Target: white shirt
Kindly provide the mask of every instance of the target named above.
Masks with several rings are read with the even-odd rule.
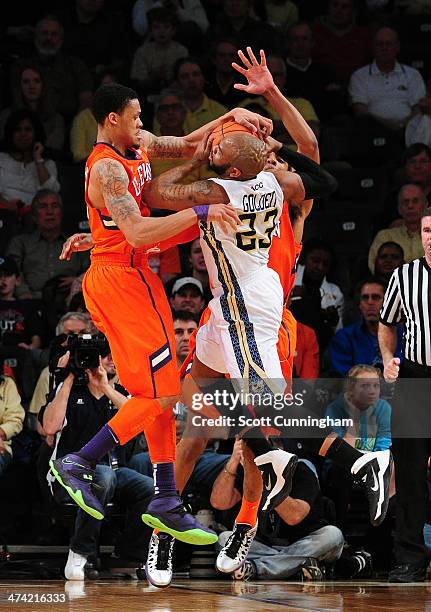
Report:
[[[7,200],[18,198],[22,200],[26,204],[30,204],[37,191],[41,189],[50,189],[56,192],[60,190],[60,185],[57,179],[57,168],[55,162],[51,160],[45,160],[45,166],[50,176],[42,185],[40,183],[35,162],[26,164],[13,158],[7,153],[2,152],[0,155],[0,194]]]
[[[408,118],[414,105],[426,94],[426,88],[422,77],[417,70],[407,65],[396,63],[394,69],[388,73],[382,73],[374,62],[357,70],[352,74],[349,85],[349,92],[352,104],[359,103],[367,105],[369,113],[377,118],[403,122]]]
[[[245,279],[261,268],[267,266],[273,234],[278,225],[283,206],[284,199],[282,189],[273,174],[266,172],[261,172],[253,179],[245,181],[239,181],[215,178],[209,179],[223,187],[229,197],[231,205],[235,208],[243,224],[239,225],[236,232],[228,227],[218,223],[200,224],[200,241],[209,276],[211,286],[215,289],[222,287],[219,278],[219,267],[227,266],[231,269],[233,277],[238,280]]]

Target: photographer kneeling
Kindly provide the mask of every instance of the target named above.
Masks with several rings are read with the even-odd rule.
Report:
[[[46,433],[55,436],[52,459],[63,456],[87,443],[99,429],[107,423],[128,398],[126,389],[112,382],[117,372],[106,339],[85,335],[80,338],[76,336],[68,342],[68,349],[58,362],[55,385],[38,417]],[[153,493],[153,480],[126,467],[127,445],[107,454],[96,467],[94,487],[100,486],[99,498],[104,507],[114,499],[127,508],[125,529],[115,547],[116,556],[141,563],[146,557],[149,532],[142,523],[141,517]],[[88,557],[92,560],[97,557],[98,543],[102,522],[93,518],[82,510],[78,510],[65,571],[66,578],[70,580],[82,580],[85,576],[84,570]],[[48,471],[47,478],[56,501],[61,504],[70,501],[69,496]]]

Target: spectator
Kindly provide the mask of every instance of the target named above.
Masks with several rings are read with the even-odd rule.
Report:
[[[85,160],[91,152],[97,137],[97,123],[90,108],[89,107],[78,112],[73,119],[70,134],[70,146],[74,162],[80,162]],[[117,83],[118,81],[116,73],[110,71],[106,71],[100,75],[99,85]]]
[[[353,447],[365,452],[387,450],[391,445],[391,405],[385,400],[380,398],[380,371],[368,365],[358,364],[349,370],[345,382],[345,392],[341,394],[327,406],[326,417],[333,419],[350,419],[353,424],[349,427],[337,427],[333,430]],[[337,523],[342,529],[346,521],[351,502],[352,492],[355,487],[350,472],[341,467],[327,462],[327,492],[334,501],[337,514]],[[391,493],[394,493],[394,479],[392,474]]]
[[[295,3],[288,0],[264,0],[261,6],[261,14],[258,15],[262,20],[270,25],[283,35],[287,29],[298,21],[298,9]],[[255,3],[255,11],[257,12],[258,3]]]
[[[281,51],[280,35],[275,28],[268,24],[250,17],[250,13],[252,4],[250,0],[222,0],[221,5],[222,10],[209,28],[207,33],[207,37],[210,41],[219,40],[224,36],[233,37],[238,41],[239,48],[244,49],[250,45],[254,50],[265,49],[267,53],[271,52],[278,53]]]
[[[163,8],[154,8],[149,11],[147,15],[149,27],[150,40],[144,42],[135,52],[133,59],[130,76],[139,92],[145,95],[156,93],[167,86],[173,81],[175,63],[180,59],[188,56],[188,49],[174,40],[176,29],[176,16],[170,11]]]
[[[333,267],[334,263],[334,255],[331,247],[324,241],[317,239],[313,239],[304,245],[302,252],[292,293],[291,311],[296,319],[314,330],[317,337],[321,354],[325,350],[334,332],[342,327],[342,318],[344,306],[344,297],[340,289],[336,284],[329,282],[326,277]]]
[[[271,512],[260,515],[257,536],[251,545],[250,551],[244,565],[232,574],[233,578],[239,580],[263,580],[284,579],[307,572],[311,579],[322,580],[323,573],[318,565],[335,561],[341,554],[344,543],[344,537],[340,530],[329,523],[327,505],[321,494],[317,473],[313,464],[308,460],[300,459],[294,474],[291,494]],[[253,460],[254,455],[244,442],[239,441],[239,450],[234,449],[234,454],[218,477],[214,484],[211,496],[211,503],[216,509],[227,510],[242,498],[237,488],[241,485],[236,473],[241,462],[244,472],[244,488],[248,486],[251,490],[258,489],[261,475]],[[216,547],[223,547],[232,532],[222,532]]]
[[[209,285],[209,278],[199,238],[197,238],[191,242],[190,247],[189,262],[191,270],[191,276],[196,279],[199,280],[204,290],[204,295],[206,300],[210,300],[212,297],[211,291]]]
[[[316,335],[313,329],[297,321],[297,333],[294,360],[294,376],[304,379],[316,379],[319,375],[320,368],[319,347]]]
[[[329,346],[329,352],[331,367],[339,375],[344,377],[356,364],[364,364],[383,370],[383,362],[379,347],[377,334],[380,311],[382,307],[385,290],[385,285],[376,278],[370,277],[359,284],[357,292],[357,304],[361,318],[356,322],[338,331],[332,339]],[[398,342],[395,355],[400,358],[402,354],[402,346],[403,330],[402,326],[398,326]]]
[[[419,186],[412,184],[402,186],[399,192],[398,205],[398,211],[402,219],[401,223],[386,229],[379,231],[370,247],[368,257],[368,266],[372,273],[374,273],[375,260],[380,245],[389,241],[399,244],[403,250],[405,262],[409,262],[414,259],[422,256],[423,250],[421,239],[421,215],[423,211],[427,206],[427,200],[423,192]]]
[[[128,399],[128,393],[123,387],[112,382],[116,373],[108,343],[101,350],[100,365],[97,369],[87,370],[88,384],[76,384],[74,375],[67,367],[69,356],[67,352],[59,362],[59,366],[66,369],[64,382],[59,384],[48,397],[47,402],[39,414],[39,420],[48,436],[55,436],[56,440],[52,458],[71,451],[76,445],[83,446],[103,426]],[[122,447],[102,458],[95,468],[95,484],[100,486],[99,498],[104,507],[115,498],[126,506],[127,514],[124,531],[120,540],[115,543],[115,556],[143,563],[147,552],[148,530],[143,529],[141,517],[153,493],[153,479],[141,475],[126,466],[128,448]],[[85,576],[85,564],[97,559],[98,545],[102,521],[95,519],[79,509],[76,518],[64,576],[69,580],[83,580]],[[47,478],[56,501],[61,504],[69,500],[67,493],[59,487],[48,473]]]
[[[192,277],[181,277],[175,281],[172,287],[170,301],[171,306],[173,310],[180,310],[187,311],[195,315],[199,315],[205,307],[205,302],[202,284],[200,281]]]
[[[69,55],[63,51],[64,34],[63,27],[57,17],[53,15],[47,15],[36,24],[34,41],[35,51],[31,57],[19,60],[11,67],[11,89],[16,91],[20,88],[19,77],[22,70],[22,65],[27,65],[30,60],[39,67],[44,83],[52,94],[52,102],[55,110],[70,121],[74,114],[80,109],[88,107],[91,101],[93,83],[91,75],[85,63],[76,57]]]
[[[32,111],[26,110],[13,112],[6,121],[5,130],[5,152],[0,152],[0,207],[22,216],[30,211],[30,205],[38,190],[42,189],[56,192],[61,188],[57,179],[57,166],[52,160],[43,158],[44,144],[43,128],[37,116]]]
[[[1,340],[0,344],[4,346],[16,346],[28,350],[40,348],[42,343],[41,338],[41,319],[32,301],[28,300],[19,300],[14,297],[15,288],[19,283],[19,269],[14,259],[10,257],[0,258],[0,318]]]
[[[41,72],[37,66],[30,63],[22,65],[21,70],[18,76],[19,80],[19,89],[12,92],[13,96],[12,103],[10,107],[3,110],[0,114],[0,139],[3,139],[5,124],[7,119],[11,113],[17,110],[28,109],[37,115],[43,127],[45,134],[45,143],[47,148],[56,151],[61,151],[63,147],[65,135],[65,126],[63,117],[54,110],[51,95],[43,79]]]
[[[249,108],[251,104],[257,104],[263,108],[274,121],[274,131],[278,140],[285,142],[293,143],[293,141],[284,127],[280,117],[273,109],[266,99],[262,96],[245,99],[240,105]],[[320,134],[320,122],[311,103],[307,99],[294,97],[296,98],[287,98],[292,103],[312,129],[317,139]],[[267,57],[267,65],[273,77],[275,85],[284,93],[286,84],[286,64],[281,56],[271,55]]]
[[[186,135],[226,113],[227,109],[216,101],[209,98],[204,94],[205,80],[199,60],[190,57],[181,59],[176,63],[175,70],[175,77],[178,84],[187,110],[187,114],[184,123],[184,128]]]
[[[18,393],[17,388],[13,379],[0,373],[0,477],[10,464],[12,460],[12,454],[11,441],[13,437],[20,433],[23,427],[25,412],[21,404],[21,399]]]
[[[394,242],[389,241],[382,244],[378,250],[375,261],[375,277],[381,281],[386,287],[392,274],[395,269],[404,263],[404,252],[401,246]]]
[[[313,31],[315,43],[313,50],[314,60],[318,63],[328,64],[335,69],[337,82],[343,84],[347,83],[353,71],[367,63],[371,56],[371,36],[368,28],[356,25],[355,21],[356,15],[355,0],[329,0],[327,14],[318,19],[313,26]]]
[[[149,26],[148,13],[153,8],[162,6],[169,10],[174,12],[179,25],[177,33],[177,40],[194,53],[201,50],[201,46],[204,34],[208,28],[208,18],[200,0],[183,0],[179,3],[174,0],[136,0],[133,7],[132,18],[133,29],[139,36],[146,37],[148,32]]]
[[[58,323],[56,330],[56,341],[60,335],[64,337],[72,334],[92,333],[94,330],[90,317],[84,313],[70,311],[63,316]],[[29,413],[34,415],[38,414],[42,406],[46,404],[46,400],[50,389],[50,371],[47,364],[42,370],[38,379],[29,407]],[[49,352],[45,356],[45,364],[49,359]]]
[[[382,212],[379,218],[378,229],[388,227],[392,221],[399,218],[398,203],[399,188],[404,184],[415,184],[419,186],[427,198],[430,206],[431,202],[431,149],[427,146],[419,142],[408,147],[404,153],[404,162],[400,179],[396,188],[387,195]]]
[[[60,8],[55,10],[59,17],[60,21],[65,26],[64,45],[65,51],[74,57],[79,59],[84,65],[90,69],[93,75],[97,75],[107,70],[121,73],[126,70],[130,60],[130,37],[127,31],[124,15],[121,5],[117,5],[100,0],[93,1],[85,0],[74,0],[74,2],[69,2],[64,9]]]
[[[175,336],[176,349],[176,353],[178,368],[180,369],[182,364],[187,356],[189,351],[189,340],[193,333],[197,328],[197,317],[188,311],[179,310],[173,312],[173,320]]]
[[[374,61],[370,64],[358,69],[352,74],[349,85],[349,91],[354,115],[359,118],[377,122],[391,131],[403,131],[411,116],[420,110],[415,106],[425,94],[425,85],[422,77],[417,70],[409,66],[398,63],[397,59],[400,48],[397,32],[388,26],[378,29],[374,37]]]
[[[245,94],[239,90],[234,89],[233,85],[238,81],[238,75],[232,67],[232,62],[237,61],[237,51],[239,48],[238,43],[233,39],[224,38],[215,41],[211,55],[212,67],[209,72],[206,89],[208,96],[228,108],[233,108],[238,106],[241,101],[245,99]]]
[[[59,194],[49,189],[41,189],[34,197],[32,203],[32,212],[36,225],[36,230],[30,234],[23,234],[13,238],[8,249],[8,254],[16,260],[24,280],[17,288],[17,297],[36,298],[41,298],[44,287],[51,279],[58,279],[58,291],[68,290],[75,277],[88,267],[88,255],[79,252],[71,261],[59,260],[63,244],[66,238],[62,232],[62,202]]]
[[[314,45],[313,33],[309,23],[301,22],[292,26],[289,30],[287,36],[288,51],[285,59],[286,65],[286,80],[285,91],[291,97],[304,98],[310,101],[321,120],[324,120],[347,111],[346,92],[337,81],[333,65],[318,63],[313,60],[312,52]]]
[[[431,144],[431,76],[426,83],[426,95],[418,101],[417,106],[419,112],[410,119],[406,125],[405,136],[406,145],[409,146],[413,144],[421,143],[426,145],[430,148]]]

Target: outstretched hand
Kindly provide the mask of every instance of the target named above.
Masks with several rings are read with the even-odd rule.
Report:
[[[259,95],[264,93],[274,86],[273,78],[266,64],[266,59],[264,51],[260,49],[260,64],[254,54],[251,47],[247,47],[248,58],[241,49],[237,52],[245,67],[233,62],[232,67],[246,78],[248,82],[247,85],[237,83],[233,85],[235,89],[241,90],[251,94]]]
[[[74,252],[79,252],[88,250],[93,247],[93,242],[91,234],[87,233],[76,233],[70,237],[64,242],[63,246],[62,251],[59,257],[60,260],[70,260]]]

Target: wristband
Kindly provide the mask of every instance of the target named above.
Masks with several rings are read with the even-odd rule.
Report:
[[[198,221],[201,221],[206,223],[208,218],[208,214],[209,206],[207,205],[201,205],[197,206],[194,206],[193,209],[196,214],[198,218]]]
[[[236,477],[237,475],[237,473],[232,472],[226,469],[226,467],[224,467],[223,470],[224,472],[233,477]]]

